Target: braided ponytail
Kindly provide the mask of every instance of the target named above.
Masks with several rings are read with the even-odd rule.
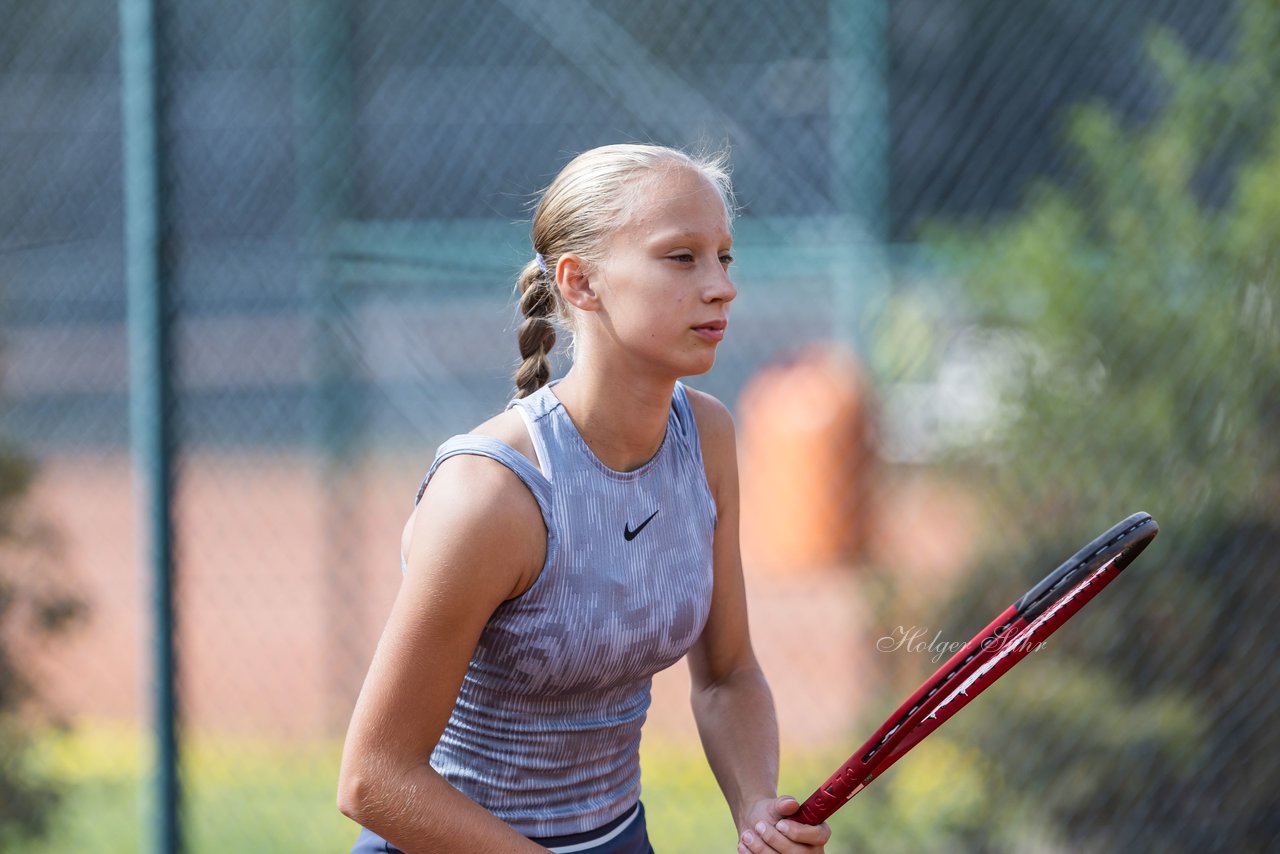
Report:
[[[524,319],[518,327],[517,334],[521,362],[515,374],[516,398],[525,398],[547,383],[550,377],[550,364],[549,355],[556,341],[555,318],[558,312],[558,294],[552,277],[535,261],[531,261],[522,269],[517,285],[521,292],[520,309]]]

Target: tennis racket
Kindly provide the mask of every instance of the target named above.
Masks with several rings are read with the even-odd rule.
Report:
[[[818,825],[1028,654],[1078,611],[1143,551],[1158,532],[1158,523],[1147,513],[1137,513],[1117,524],[1078,551],[979,632],[912,694],[848,760],[802,804],[791,818],[812,825]]]

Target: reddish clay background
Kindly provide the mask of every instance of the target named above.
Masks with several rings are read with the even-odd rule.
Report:
[[[181,704],[187,727],[302,739],[341,733],[399,581],[398,538],[429,450],[417,455],[369,457],[347,473],[325,473],[315,460],[296,454],[201,453],[185,457],[180,464],[176,523]],[[124,455],[75,455],[44,459],[32,497],[34,509],[60,532],[63,569],[90,606],[88,622],[46,651],[44,694],[63,712],[75,718],[139,722],[144,716],[149,677],[147,570],[139,553],[138,502],[129,461]],[[858,709],[877,689],[875,640],[902,621],[868,612],[861,586],[866,567],[761,569],[746,555],[754,643],[775,691],[784,738],[791,743],[819,743],[844,734]],[[962,569],[973,540],[974,511],[961,493],[916,475],[901,476],[877,487],[866,549],[867,563],[891,568],[910,584],[937,592],[938,581]],[[694,738],[687,700],[687,675],[682,663],[657,677],[648,733]],[[751,467],[744,462],[744,495],[751,491]],[[744,525],[756,524],[754,507],[744,507]]]

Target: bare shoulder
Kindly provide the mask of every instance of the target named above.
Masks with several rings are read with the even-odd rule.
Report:
[[[733,416],[727,407],[714,396],[686,386],[686,390],[698,429],[702,454],[709,481],[715,489],[722,477],[736,477],[736,430]]]
[[[735,423],[730,410],[717,398],[709,394],[686,386],[686,390],[701,438],[704,454],[709,447],[717,447],[726,444],[732,447],[735,440]]]
[[[498,520],[502,528],[523,535],[524,540],[541,538],[545,544],[545,524],[536,500],[516,474],[504,465],[492,459],[476,455],[460,454],[441,463],[406,523],[401,537],[401,551],[408,564],[413,560],[412,547],[422,520],[430,519],[433,526],[445,525],[447,529],[462,530],[468,525],[491,525]],[[523,419],[517,411],[509,409],[476,426],[470,433],[498,439],[537,464],[536,453]]]
[[[504,464],[488,457],[477,454],[462,453],[448,458],[439,464],[420,500],[419,507],[429,506],[438,514],[461,516],[484,515],[510,504],[513,499],[526,494],[536,509],[536,502],[518,476]]]
[[[516,474],[504,465],[487,457],[464,454],[449,458],[439,465],[406,527],[403,544],[408,571],[432,574],[458,567],[483,568],[483,572],[502,588],[506,599],[523,592],[537,576],[546,554],[546,528],[537,501]],[[472,581],[477,577],[468,570]]]

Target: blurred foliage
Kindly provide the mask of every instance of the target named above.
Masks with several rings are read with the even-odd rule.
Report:
[[[360,829],[334,809],[334,781],[337,777],[342,744],[332,739],[295,742],[261,736],[233,736],[188,732],[182,772],[185,781],[184,806],[188,818],[183,850],[196,854],[220,854],[226,852],[342,854],[349,851]],[[37,765],[67,785],[57,817],[40,846],[14,849],[62,852],[131,852],[147,850],[149,830],[138,818],[149,810],[146,800],[150,742],[148,731],[129,725],[88,722],[71,731],[45,732],[38,738],[34,755]],[[272,804],[271,812],[253,809],[263,801]],[[282,823],[290,829],[288,835],[278,832]]]
[[[67,630],[84,612],[83,604],[67,589],[57,559],[55,534],[27,511],[23,503],[34,474],[30,462],[14,448],[0,447],[0,851],[19,847],[45,834],[58,801],[58,788],[53,778],[42,770],[31,756],[35,726],[49,722],[39,707],[38,678],[39,654],[47,640]]]
[[[975,627],[1094,534],[1136,510],[1148,510],[1161,522],[1162,534],[1139,561],[1052,642],[1042,661],[1022,667],[952,726],[998,765],[986,788],[996,810],[981,847],[1026,847],[1026,816],[1036,816],[1044,838],[1074,850],[1263,850],[1280,842],[1276,680],[1276,616],[1280,593],[1280,229],[1280,5],[1273,0],[1241,0],[1237,43],[1224,57],[1194,57],[1166,32],[1155,33],[1147,53],[1164,83],[1163,107],[1143,124],[1127,123],[1103,105],[1074,108],[1067,126],[1072,178],[1035,185],[1020,212],[996,226],[934,225],[926,239],[960,264],[970,314],[967,332],[997,343],[1005,358],[998,423],[986,444],[954,462],[991,488],[989,508],[997,523],[984,566],[965,591],[955,636]]]
[[[186,849],[193,853],[238,851],[338,854],[348,851],[359,829],[331,807],[341,743],[323,740],[292,745],[259,738],[242,738],[192,733],[184,767],[188,815],[193,817]],[[869,851],[921,851],[963,847],[988,817],[980,784],[990,770],[976,751],[962,746],[942,733],[917,749],[902,771],[859,797],[860,803],[835,815],[829,854]],[[37,742],[37,764],[69,785],[58,818],[41,851],[138,851],[145,843],[145,827],[138,825],[146,762],[146,733],[130,727],[89,724],[68,732],[48,732]],[[656,851],[673,854],[721,850],[736,834],[727,806],[702,753],[685,742],[646,737],[642,745],[643,795],[651,840]],[[847,745],[835,744],[800,755],[786,754],[780,791],[799,794],[830,771],[831,757]],[[269,799],[275,808],[269,813],[253,810],[251,804]],[[282,821],[292,829],[287,840],[274,831]],[[238,821],[219,820],[227,814],[237,815]]]

